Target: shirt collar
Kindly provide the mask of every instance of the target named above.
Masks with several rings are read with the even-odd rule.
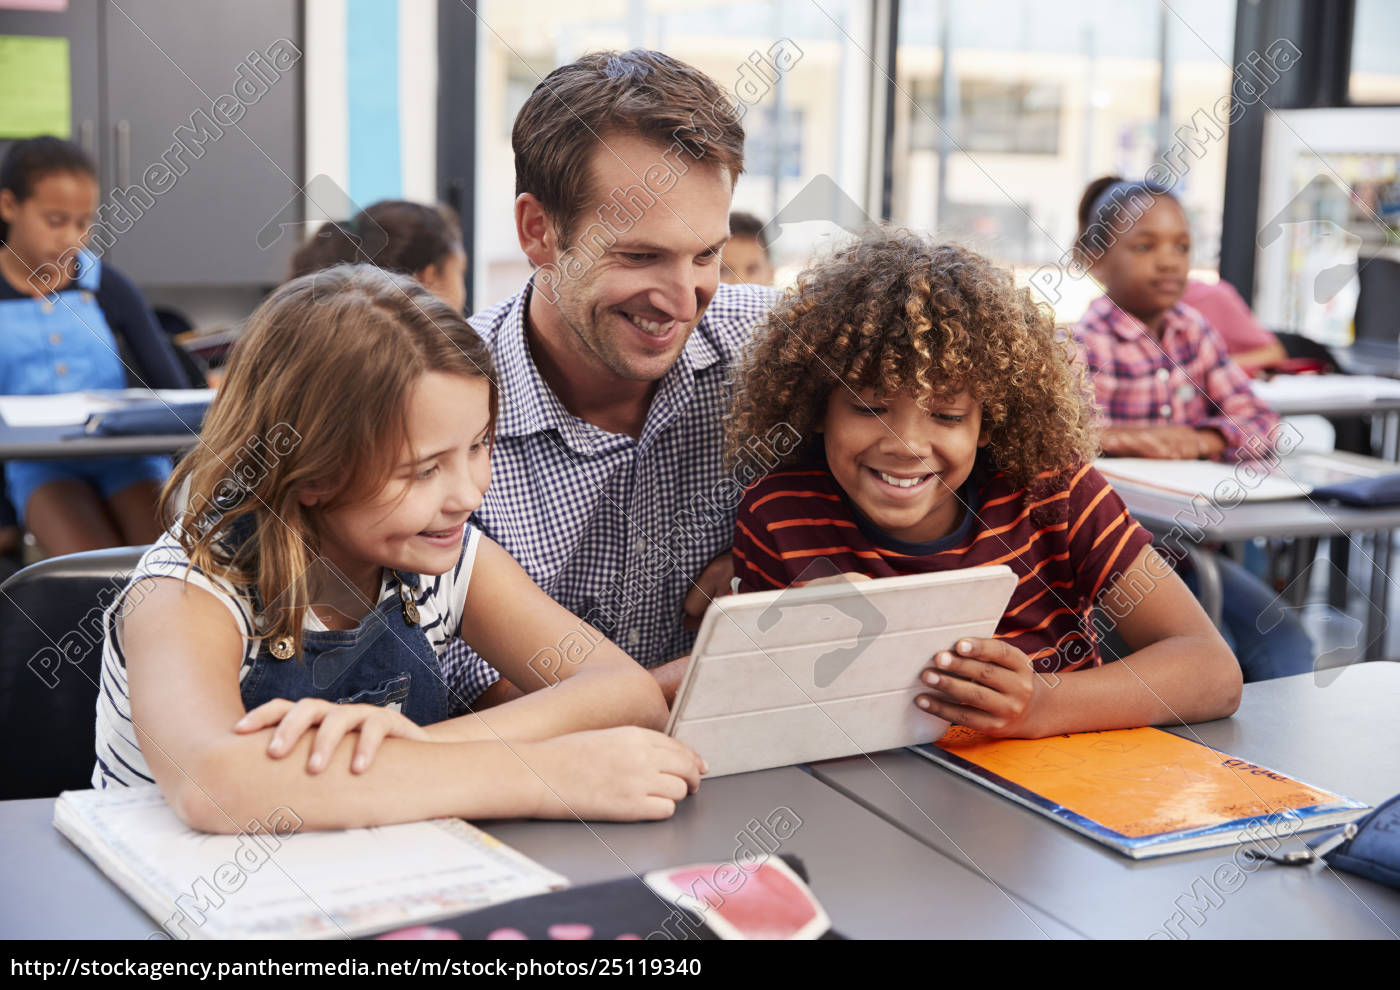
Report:
[[[575,450],[595,453],[622,440],[631,442],[631,438],[620,438],[572,414],[541,377],[526,340],[525,318],[533,286],[533,278],[512,301],[503,318],[496,337],[496,362],[501,404],[496,433],[502,437],[527,436],[554,430]],[[720,361],[722,356],[710,340],[707,312],[690,336],[678,360],[661,380],[643,428],[642,444],[669,424],[694,392],[694,376]]]
[[[1104,322],[1117,338],[1126,342],[1138,340],[1144,336],[1153,337],[1145,323],[1128,313],[1115,303],[1105,294],[1092,303],[1090,307],[1092,313]],[[1168,336],[1179,330],[1189,321],[1184,304],[1179,300],[1164,315],[1161,340],[1165,341]]]

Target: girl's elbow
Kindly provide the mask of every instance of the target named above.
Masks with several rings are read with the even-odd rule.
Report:
[[[1211,681],[1216,686],[1213,692],[1216,702],[1213,717],[1220,718],[1229,717],[1237,711],[1242,701],[1243,679],[1241,667],[1236,657],[1222,642],[1215,664],[1218,676]]]

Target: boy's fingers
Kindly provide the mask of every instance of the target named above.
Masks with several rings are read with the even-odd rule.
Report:
[[[1003,640],[984,638],[966,638],[955,643],[952,649],[941,652],[951,654],[955,660],[968,659],[984,661],[1009,670],[1016,670],[1028,664],[1024,653]],[[935,656],[935,666],[942,667]]]
[[[1001,724],[999,720],[978,709],[940,701],[928,695],[920,695],[916,700],[916,704],[923,710],[954,724],[978,730],[988,730],[997,728]]]
[[[1005,694],[978,683],[949,675],[939,677],[937,687],[957,704],[991,714],[1002,715],[1009,707],[1009,700]]]

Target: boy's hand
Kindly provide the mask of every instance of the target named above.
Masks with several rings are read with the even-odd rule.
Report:
[[[319,725],[307,766],[308,773],[318,773],[325,768],[341,739],[350,731],[358,731],[359,738],[351,766],[352,772],[360,773],[368,769],[383,739],[389,736],[427,741],[432,739],[422,728],[398,712],[374,705],[358,704],[337,704],[322,699],[306,698],[295,702],[284,699],[274,699],[246,713],[233,727],[237,733],[249,733],[271,726],[277,726],[268,747],[268,756],[279,758],[290,753],[302,735]]]
[[[705,612],[713,599],[731,594],[731,583],[734,576],[733,557],[731,551],[725,551],[716,556],[693,581],[683,603],[683,627],[690,631],[698,631]]]
[[[929,713],[994,737],[1037,737],[1032,719],[1041,709],[1048,686],[1033,672],[1030,660],[1024,652],[1001,640],[968,638],[955,644],[955,652],[944,651],[935,655],[933,666],[925,670],[921,680],[935,692],[918,696],[916,704]]]

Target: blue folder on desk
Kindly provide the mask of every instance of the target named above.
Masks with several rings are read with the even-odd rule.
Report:
[[[197,434],[209,407],[209,402],[168,403],[156,400],[133,403],[120,408],[92,414],[88,419],[82,435],[93,436],[127,436]]]

